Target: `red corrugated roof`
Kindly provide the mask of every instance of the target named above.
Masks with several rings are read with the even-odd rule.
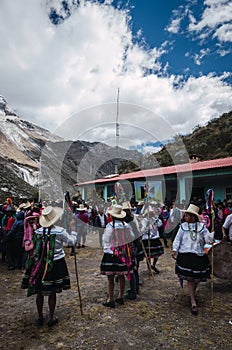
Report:
[[[110,178],[105,178],[93,180],[76,184],[75,186],[87,185],[95,183],[102,183],[115,181],[139,178],[143,178],[152,177],[160,175],[176,174],[177,173],[192,172],[196,171],[213,169],[219,168],[228,167],[232,166],[232,156],[227,158],[219,159],[203,161],[194,163],[179,164],[171,166],[148,169],[130,173],[124,174]]]

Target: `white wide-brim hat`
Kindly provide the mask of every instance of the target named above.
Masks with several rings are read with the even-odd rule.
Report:
[[[132,207],[129,201],[125,202],[123,202],[122,205],[122,209],[125,210],[134,210],[137,208]]]
[[[126,212],[124,211],[123,210],[121,205],[113,205],[111,209],[109,211],[108,209],[108,213],[113,217],[118,218],[124,218],[126,216]]]
[[[53,225],[59,220],[63,213],[63,209],[59,207],[55,207],[49,206],[45,208],[44,208],[39,219],[39,222],[42,227],[49,227]]]
[[[29,201],[25,203],[21,203],[19,206],[19,209],[29,209],[31,207],[31,203]]]
[[[148,208],[146,208],[143,214],[143,216],[147,216],[149,213],[152,214],[153,217],[155,213],[154,210],[154,208],[150,205],[149,204]]]
[[[77,211],[85,211],[88,209],[82,204],[80,204],[79,207],[76,208]]]
[[[201,220],[201,216],[200,218],[199,212],[200,208],[197,206],[193,204],[190,204],[188,208],[185,210],[180,210],[185,213],[189,213],[197,216],[200,222]]]

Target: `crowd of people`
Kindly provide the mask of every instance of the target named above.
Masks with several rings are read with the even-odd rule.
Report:
[[[59,322],[55,315],[56,294],[70,288],[70,279],[65,257],[65,246],[71,247],[71,255],[75,254],[75,249],[85,248],[88,232],[95,231],[99,236],[99,246],[104,251],[100,265],[101,274],[106,275],[108,283],[107,299],[102,305],[106,307],[115,308],[116,304],[123,305],[125,298],[134,301],[139,293],[141,282],[139,278],[139,264],[144,260],[150,273],[155,275],[160,272],[156,265],[159,258],[165,252],[164,247],[168,248],[172,244],[172,256],[175,261],[175,271],[182,286],[185,279],[187,283],[192,314],[197,316],[198,312],[195,295],[198,284],[210,278],[211,270],[210,261],[204,248],[205,244],[212,244],[215,239],[232,242],[232,200],[218,201],[208,210],[204,201],[193,197],[189,204],[172,202],[160,203],[153,201],[149,203],[143,201],[135,203],[128,201],[119,204],[114,197],[109,202],[96,205],[86,203],[80,198],[76,203],[73,199],[66,205],[57,202],[51,203],[38,203],[34,201],[29,201],[15,205],[10,197],[0,207],[1,222],[0,231],[1,236],[0,247],[3,263],[7,264],[9,270],[20,269],[24,274],[22,281],[22,288],[27,289],[27,296],[36,295],[36,302],[38,314],[37,325],[42,325],[44,321],[43,312],[44,296],[48,296],[49,318],[47,324],[49,328]],[[119,283],[119,294],[115,297],[115,283]],[[125,278],[128,279],[130,288],[125,292]]]

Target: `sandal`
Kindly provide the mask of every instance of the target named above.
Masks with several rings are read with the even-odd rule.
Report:
[[[197,314],[198,316],[198,309],[196,305],[192,306],[191,307],[191,311],[192,315],[196,316]]]
[[[56,317],[52,319],[47,322],[47,326],[50,327],[51,327],[58,323],[58,318]]]

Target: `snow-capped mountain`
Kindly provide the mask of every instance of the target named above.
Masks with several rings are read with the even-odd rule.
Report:
[[[44,146],[47,141],[56,142],[61,140],[61,138],[53,135],[47,130],[33,124],[20,118],[9,105],[4,97],[0,95],[0,162],[1,166],[0,185],[0,191],[1,197],[5,194],[17,195],[21,197],[26,196],[36,187],[38,181],[38,177],[40,162],[40,155]]]
[[[24,197],[34,197],[39,189],[42,199],[52,200],[61,199],[65,191],[75,191],[73,185],[77,182],[83,182],[106,176],[115,172],[115,159],[120,158],[136,164],[141,164],[144,160],[142,154],[134,150],[128,150],[119,148],[114,148],[97,142],[93,143],[78,140],[76,141],[66,141],[57,136],[53,135],[47,130],[21,119],[8,104],[4,97],[0,95],[0,164],[1,168],[0,179],[0,203],[8,196],[17,198]]]

